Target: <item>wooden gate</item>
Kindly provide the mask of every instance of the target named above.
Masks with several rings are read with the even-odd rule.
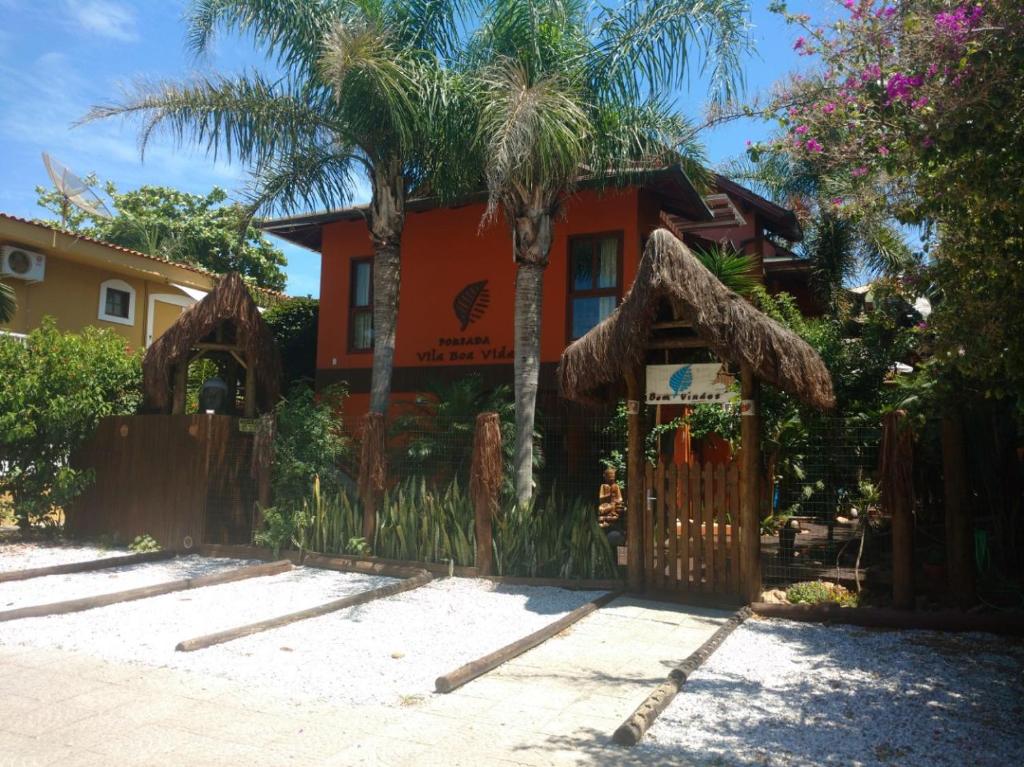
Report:
[[[644,514],[643,549],[643,568],[645,589],[656,594],[689,598],[698,597],[711,602],[740,602],[743,594],[740,564],[740,472],[737,462],[676,464],[661,459],[655,468],[648,465],[646,480],[648,511]]]

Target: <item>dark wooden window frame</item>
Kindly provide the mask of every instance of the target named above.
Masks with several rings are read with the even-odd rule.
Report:
[[[349,278],[348,325],[348,353],[372,353],[372,344],[368,347],[361,347],[356,345],[355,326],[355,319],[358,314],[369,314],[372,328],[373,302],[373,257],[359,257],[350,259]],[[356,293],[357,285],[356,274],[358,266],[365,263],[370,266],[369,299],[365,306],[356,304]]]
[[[620,303],[623,295],[623,256],[624,232],[620,230],[573,235],[568,238],[566,254],[567,288],[566,313],[566,334],[567,344],[577,339],[573,337],[573,299],[578,298],[615,296],[616,306]],[[573,253],[573,243],[584,240],[594,242],[615,237],[617,244],[616,285],[612,288],[595,288],[583,290],[574,290]],[[599,264],[597,249],[592,247],[593,274],[596,275]]]

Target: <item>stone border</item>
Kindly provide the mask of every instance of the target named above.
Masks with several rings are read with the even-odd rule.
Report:
[[[670,672],[667,679],[651,692],[647,698],[616,730],[613,735],[613,740],[620,745],[635,746],[661,713],[667,708],[691,674],[699,668],[735,629],[751,616],[752,612],[748,606],[737,611],[707,640],[701,646]]]

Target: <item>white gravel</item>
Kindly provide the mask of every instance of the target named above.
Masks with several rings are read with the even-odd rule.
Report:
[[[96,546],[72,544],[31,542],[2,542],[0,546],[0,572],[35,568],[121,556],[132,553],[126,549],[104,548]]]
[[[33,605],[45,604],[120,591],[218,572],[257,562],[245,560],[203,558],[192,555],[168,560],[144,563],[88,572],[54,575],[13,582],[0,583],[0,610],[8,610]]]
[[[349,703],[403,704],[410,697],[431,695],[436,677],[547,625],[602,593],[543,587],[504,586],[487,581],[449,578],[388,598],[191,653],[174,652],[174,645],[181,640],[301,609],[392,582],[390,578],[299,568],[289,573],[182,592],[71,614],[0,623],[0,643],[54,647],[140,664],[169,667],[236,680],[251,689],[263,688],[285,697]],[[98,587],[102,576],[87,589],[87,575],[54,577],[0,585],[0,610],[14,599],[28,604],[115,589]],[[155,582],[171,578],[170,572],[154,578],[154,571],[173,563],[152,563],[119,570],[144,571],[133,576]],[[193,567],[216,568],[229,560],[200,560],[192,556]],[[55,582],[42,591],[39,581]]]
[[[886,632],[775,620],[751,620],[735,631],[689,681],[638,746],[638,756],[650,763],[710,765],[757,765],[761,767],[829,765],[897,765],[909,767],[1024,765],[1024,647],[1019,640],[984,634],[958,635],[918,631]]]
[[[151,665],[191,668],[194,653],[176,653],[174,647],[179,641],[303,609],[390,583],[395,579],[304,568],[297,568],[285,573],[169,594],[77,613],[0,623],[0,644],[44,645],[64,650],[81,651],[105,658]]]
[[[602,593],[571,591],[557,588],[501,586],[488,581],[452,578],[434,581],[424,587],[335,613],[189,654],[186,668],[222,675],[256,686],[265,686],[285,695],[300,689],[304,696],[326,701],[362,704],[400,705],[410,697],[431,695],[436,677],[541,628]]]

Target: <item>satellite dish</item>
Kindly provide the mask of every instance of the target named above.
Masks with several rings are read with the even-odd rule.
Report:
[[[53,183],[58,192],[62,197],[61,210],[62,226],[66,226],[71,204],[96,218],[113,218],[113,215],[101,198],[78,176],[47,153],[43,151],[42,156],[44,164]]]

